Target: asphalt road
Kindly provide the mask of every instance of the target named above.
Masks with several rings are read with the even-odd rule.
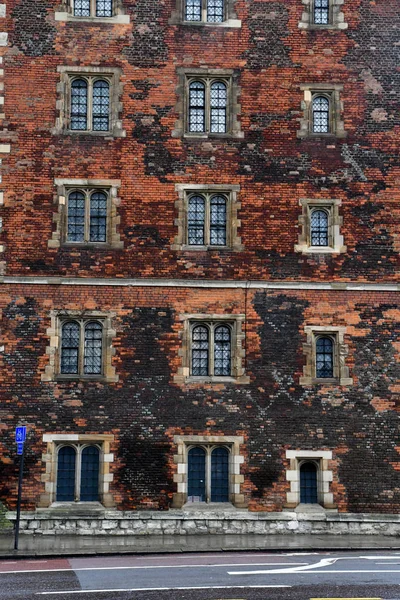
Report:
[[[305,600],[312,598],[382,598],[386,600],[400,600],[400,552],[362,552],[289,553],[270,553],[260,552],[236,553],[163,555],[62,558],[42,560],[0,560],[0,599],[13,600],[123,600],[131,599],[146,600]]]

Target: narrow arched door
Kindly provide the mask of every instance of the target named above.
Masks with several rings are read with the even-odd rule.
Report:
[[[300,470],[300,502],[308,504],[317,504],[318,502],[317,470],[317,468],[315,464],[311,462],[306,462],[301,465]]]

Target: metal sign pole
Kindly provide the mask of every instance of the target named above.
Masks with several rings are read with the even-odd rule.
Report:
[[[24,463],[24,459],[25,443],[22,446],[22,452],[20,460],[19,480],[18,487],[17,511],[15,529],[15,535],[14,550],[18,550],[19,535],[20,519],[21,506],[22,488],[23,475]]]

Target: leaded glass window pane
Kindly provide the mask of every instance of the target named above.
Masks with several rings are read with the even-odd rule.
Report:
[[[314,504],[318,503],[317,475],[317,469],[315,464],[309,462],[303,464],[300,468],[300,502],[310,504],[308,503]]]
[[[90,0],[74,0],[74,15],[76,16],[85,17],[89,17],[90,15]]]
[[[329,125],[329,100],[322,96],[315,96],[312,101],[313,123],[313,133],[329,133],[330,128]]]
[[[84,242],[85,224],[85,197],[83,193],[77,191],[75,192],[71,192],[68,197],[67,238],[67,242]]]
[[[201,21],[202,13],[202,0],[186,0],[185,5],[185,21]]]
[[[107,195],[103,192],[95,192],[91,194],[90,203],[90,242],[106,242],[107,232]]]
[[[225,84],[221,82],[215,82],[211,85],[210,92],[210,128],[212,133],[226,133],[226,119],[227,97],[227,88]]]
[[[195,81],[190,84],[189,89],[189,132],[205,132],[205,85],[201,82]]]
[[[205,241],[204,237],[205,217],[205,199],[201,196],[193,196],[189,198],[188,207],[188,245],[204,245]]]
[[[231,331],[229,327],[225,326],[220,326],[215,329],[214,336],[214,375],[219,376],[231,376]]]
[[[224,0],[208,0],[207,7],[207,22],[223,22],[224,18]]]
[[[57,482],[56,501],[70,502],[75,500],[75,478],[76,456],[76,449],[70,446],[64,446],[58,450],[57,475]]]
[[[329,24],[329,0],[314,0],[314,24]]]
[[[101,324],[97,322],[88,322],[85,327],[85,332],[84,363],[84,373],[89,375],[96,374],[101,374],[102,370],[102,333],[103,329]]]
[[[213,196],[210,201],[210,245],[226,245],[226,199],[222,196]]]
[[[209,332],[207,327],[203,326],[195,326],[192,331],[192,376],[207,376],[209,373]]]
[[[74,79],[71,84],[71,103],[70,126],[71,130],[87,130],[88,97],[88,86],[86,81],[82,79]]]
[[[328,213],[324,210],[313,210],[311,214],[311,246],[329,246],[329,218]]]
[[[229,453],[226,448],[220,447],[222,448],[216,448],[212,451],[211,458],[211,502],[229,502]]]
[[[80,501],[99,501],[99,451],[97,447],[93,446],[88,446],[83,449],[81,456],[81,480]]]
[[[79,367],[79,354],[80,332],[80,328],[79,324],[73,321],[70,321],[63,324],[62,329],[61,354],[61,374],[77,374]]]
[[[188,455],[188,501],[206,502],[206,451],[202,448],[197,447],[189,450]]]
[[[113,14],[113,0],[96,0],[96,16],[99,17],[111,17]]]
[[[107,81],[99,80],[94,82],[93,87],[93,106],[92,110],[93,128],[94,131],[109,131],[109,84]]]
[[[316,342],[316,378],[333,378],[334,374],[333,363],[333,358],[334,344],[332,339],[328,337],[319,337]]]

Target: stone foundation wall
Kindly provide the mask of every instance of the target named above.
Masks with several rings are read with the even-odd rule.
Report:
[[[26,512],[21,514],[20,530],[22,534],[49,535],[144,535],[168,535],[231,534],[288,535],[311,534],[400,536],[400,515],[351,514],[329,513],[313,514],[289,512],[281,513],[250,513],[246,511],[206,512],[188,512],[171,510],[167,513],[105,511],[102,515],[92,516],[83,514],[76,517],[64,514],[51,515],[49,511]],[[15,521],[15,512],[10,512],[7,516],[11,521]]]

